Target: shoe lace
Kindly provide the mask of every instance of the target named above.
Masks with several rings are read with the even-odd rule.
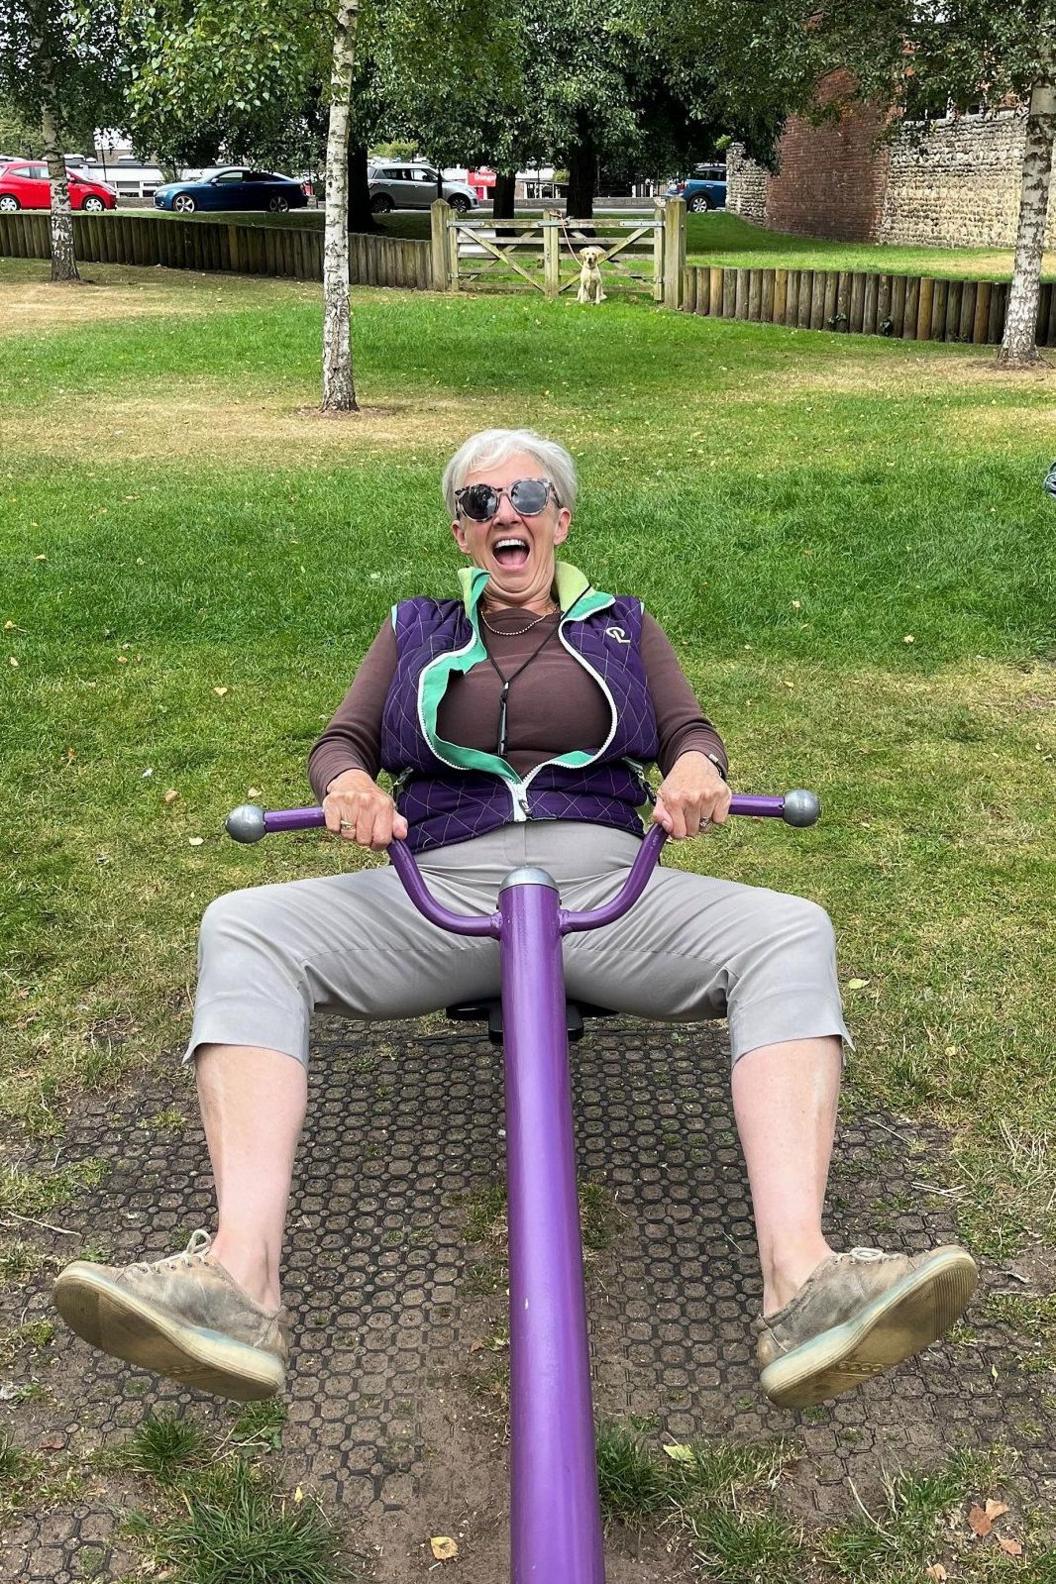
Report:
[[[849,1252],[851,1256],[857,1259],[867,1261],[876,1261],[888,1257],[885,1251],[877,1248],[865,1247],[854,1247]]]
[[[204,1229],[196,1229],[192,1234],[185,1249],[175,1254],[156,1261],[144,1261],[134,1262],[131,1268],[138,1271],[147,1271],[161,1269],[174,1269],[183,1266],[189,1267],[202,1261],[212,1242],[212,1236]]]

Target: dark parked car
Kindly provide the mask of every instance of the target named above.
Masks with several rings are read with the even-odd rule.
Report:
[[[727,188],[725,166],[700,166],[695,167],[690,177],[672,182],[666,190],[665,196],[684,198],[689,212],[698,213],[725,207]]]
[[[300,183],[281,174],[237,167],[225,167],[196,181],[181,181],[168,183],[156,189],[153,204],[160,209],[186,214],[209,210],[261,210],[279,214],[307,205],[307,198]]]

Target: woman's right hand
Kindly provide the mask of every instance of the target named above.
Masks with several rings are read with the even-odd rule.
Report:
[[[407,820],[397,812],[393,799],[381,789],[365,771],[353,769],[341,773],[330,782],[322,806],[324,812],[326,828],[344,839],[376,851],[385,850],[394,838],[406,838],[408,831]]]

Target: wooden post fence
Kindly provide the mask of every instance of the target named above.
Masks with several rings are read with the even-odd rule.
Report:
[[[642,232],[652,231],[652,277],[635,274],[634,285],[668,307],[702,315],[814,330],[878,334],[895,338],[997,345],[1002,340],[1009,283],[854,271],[775,268],[729,268],[685,263],[685,203],[675,198],[658,207],[654,221],[642,221]],[[307,226],[186,220],[162,214],[134,215],[119,212],[73,216],[75,253],[79,261],[273,276],[319,282],[322,276],[322,230]],[[432,203],[430,241],[354,234],[350,240],[350,273],[352,284],[454,292],[460,286],[457,219],[443,199]],[[46,260],[50,255],[49,216],[43,211],[0,215],[0,256]],[[513,228],[542,230],[543,280],[535,276],[536,287],[553,297],[574,288],[574,278],[561,279],[561,227],[523,220],[509,223]],[[1056,347],[1056,282],[1042,282],[1036,328],[1038,345]],[[609,239],[615,269],[619,248]],[[585,226],[588,222],[560,221],[560,226]],[[636,245],[649,249],[647,236]]]
[[[432,203],[430,211],[431,225],[430,252],[432,276],[435,291],[446,291],[450,289],[447,244],[448,221],[453,211],[445,199],[437,199]]]
[[[77,260],[143,267],[159,266],[207,272],[258,274],[321,282],[323,230],[307,225],[252,225],[227,221],[187,220],[165,214],[131,215],[116,211],[97,215],[73,214],[74,244]],[[353,234],[350,240],[350,274],[352,284],[429,289],[434,279],[430,243],[411,239]],[[46,259],[50,256],[49,214],[38,211],[0,215],[0,256]]]
[[[1001,344],[1009,283],[911,276],[847,270],[751,269],[690,264],[682,269],[682,309],[709,317],[737,319],[797,328],[980,345]],[[1039,299],[1036,330],[1038,345],[1056,346],[1056,282],[1043,282]]]
[[[662,244],[663,248],[663,305],[671,310],[681,308],[686,258],[686,207],[684,199],[674,198],[666,201],[663,210]]]

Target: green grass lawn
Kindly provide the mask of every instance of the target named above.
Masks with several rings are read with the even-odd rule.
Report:
[[[1051,374],[1001,375],[973,350],[710,321],[617,303],[583,314],[573,302],[356,291],[353,319],[363,416],[345,422],[317,418],[320,311],[314,288],[291,283],[88,266],[96,286],[56,293],[35,261],[0,264],[4,381],[0,391],[0,547],[4,568],[0,757],[5,1040],[0,1056],[0,1105],[33,1126],[59,1129],[80,1083],[107,1084],[141,1064],[171,1061],[189,1025],[198,916],[212,896],[236,886],[339,869],[356,858],[315,834],[239,849],[221,833],[226,809],[251,795],[274,807],[306,801],[305,756],[394,598],[451,589],[457,562],[437,492],[441,465],[466,434],[489,423],[529,423],[566,440],[581,461],[583,489],[568,553],[603,587],[639,592],[671,634],[703,701],[729,742],[734,785],[759,792],[806,784],[822,793],[824,821],[809,833],[751,821],[671,851],[669,861],[815,896],[835,917],[849,1019],[858,1039],[846,1101],[936,1120],[953,1130],[951,1150],[925,1167],[979,1248],[1009,1254],[1032,1229],[1055,1236],[1052,992],[1056,721],[1056,506],[1039,485],[1056,446]]]
[[[840,269],[964,279],[1011,279],[1013,255],[1011,249],[925,247],[843,242],[776,232],[725,212],[687,215],[687,262],[722,267]],[[321,228],[325,220],[322,209],[305,209],[278,216],[256,212],[195,215],[193,221],[228,219],[239,223]],[[430,213],[405,211],[382,217],[379,222],[381,233],[410,238],[429,239]],[[1056,278],[1056,256],[1048,254],[1045,261],[1044,278]],[[542,211],[518,210],[518,219]],[[184,217],[172,217],[178,223]]]
[[[769,230],[728,212],[687,215],[687,260],[691,263],[705,263],[717,267],[782,267],[853,270],[968,279],[1012,279],[1013,249],[982,248],[950,248],[849,242],[798,236]],[[1056,276],[1056,255],[1046,254],[1045,278]]]

